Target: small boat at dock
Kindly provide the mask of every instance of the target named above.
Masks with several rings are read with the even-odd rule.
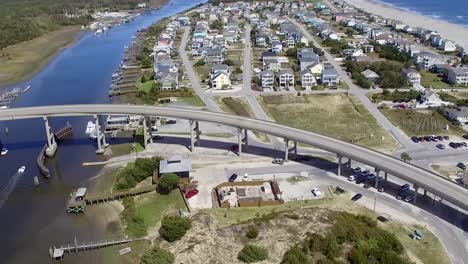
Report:
[[[21,174],[25,172],[26,167],[25,166],[21,166],[18,170],[18,173]]]
[[[7,154],[8,153],[8,149],[6,148],[2,148],[0,152],[1,156],[3,156]]]

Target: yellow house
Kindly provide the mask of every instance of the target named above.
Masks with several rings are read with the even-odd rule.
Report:
[[[322,63],[318,63],[308,66],[309,69],[312,74],[316,77],[320,78],[321,76],[322,70],[323,72],[324,67]]]
[[[229,75],[224,72],[219,72],[213,76],[211,80],[211,87],[214,89],[226,89],[231,88],[231,81]]]

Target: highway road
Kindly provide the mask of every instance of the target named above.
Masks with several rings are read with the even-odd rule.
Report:
[[[0,120],[9,120],[33,118],[40,118],[44,116],[65,116],[107,114],[117,115],[124,114],[130,114],[188,119],[214,123],[261,132],[298,142],[347,157],[375,168],[406,181],[412,183],[461,208],[468,211],[468,190],[427,170],[405,162],[388,155],[330,137],[282,125],[268,121],[248,118],[226,114],[189,109],[128,105],[108,105],[91,104],[87,105],[64,105],[5,109],[0,112]]]

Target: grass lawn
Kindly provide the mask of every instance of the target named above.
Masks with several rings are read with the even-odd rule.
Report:
[[[396,150],[398,146],[391,136],[386,133],[378,124],[372,115],[359,103],[353,98],[345,94],[325,94],[321,95],[291,96],[265,96],[260,98],[263,100],[263,105],[270,114],[278,123],[333,137],[367,147],[390,152]]]
[[[138,82],[137,87],[140,91],[145,91],[143,92],[149,93],[154,86],[154,83],[156,83],[152,80],[150,80],[144,83],[139,82],[141,81]]]
[[[215,100],[223,111],[227,113],[235,114],[240,116],[253,118],[254,116],[252,111],[245,98],[239,97],[214,97]],[[259,141],[266,142],[270,142],[269,138],[266,134],[255,131],[253,132]]]
[[[63,29],[49,33],[35,39],[7,47],[0,51],[0,86],[17,82],[31,78],[34,75],[42,69],[53,57],[59,53],[61,49],[71,44],[78,39],[80,32],[79,27],[65,27]]]
[[[197,66],[194,65],[194,69],[197,74],[197,76],[201,83],[204,79],[208,80],[209,78],[209,73],[211,69],[211,66],[207,64],[203,65]]]
[[[205,105],[201,99],[198,96],[194,91],[192,95],[193,96],[179,97],[177,99],[178,101],[183,102],[189,104],[193,106],[202,107],[206,106]]]
[[[123,143],[121,144],[112,144],[110,145],[112,153],[112,157],[114,157],[126,155],[131,153],[134,152],[134,148],[133,143]],[[144,150],[144,147],[140,144],[142,143],[137,142],[137,151],[140,152]]]
[[[437,74],[425,71],[422,71],[421,74],[421,84],[426,87],[439,88],[449,88],[450,86],[450,84],[448,84],[442,81],[440,77],[437,76]]]
[[[168,195],[162,195],[158,193],[154,192],[142,195],[136,198],[135,197],[135,201],[136,215],[137,215],[143,218],[145,222],[150,228],[158,224],[164,215],[168,213],[175,212],[180,208],[186,209],[186,207],[180,192],[177,188]]]
[[[232,50],[228,49],[226,52],[226,59],[229,59],[233,61],[234,63],[233,67],[240,67],[243,63],[243,50]]]
[[[420,111],[413,110],[395,109],[389,109],[385,110],[381,110],[384,115],[395,125],[401,129],[409,136],[437,135],[441,135],[447,134],[460,136],[464,134],[462,129],[453,125],[437,112],[428,110]],[[443,128],[448,124],[449,128],[448,131]]]

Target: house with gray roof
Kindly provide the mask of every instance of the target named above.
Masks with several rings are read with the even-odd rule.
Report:
[[[292,69],[290,68],[281,68],[278,75],[279,81],[280,88],[281,87],[288,89],[292,87],[293,88],[295,84],[294,79],[294,73]]]
[[[307,69],[301,71],[301,86],[305,89],[310,89],[315,86],[317,85],[317,81],[314,75]]]
[[[184,157],[180,155],[175,155],[165,160],[161,160],[159,166],[159,173],[161,174],[172,173],[176,174],[181,177],[190,177],[190,173],[192,169],[191,159],[189,158]]]
[[[373,71],[369,69],[364,70],[366,71],[361,72],[361,73],[364,77],[365,78],[370,81],[374,83],[378,82],[380,78],[380,76],[376,73]]]
[[[339,85],[340,81],[340,77],[337,71],[333,68],[324,68],[321,75],[321,81],[323,85],[328,86],[334,86]]]
[[[451,68],[448,72],[448,79],[451,84],[462,85],[468,85],[468,67],[461,67],[457,68]]]

